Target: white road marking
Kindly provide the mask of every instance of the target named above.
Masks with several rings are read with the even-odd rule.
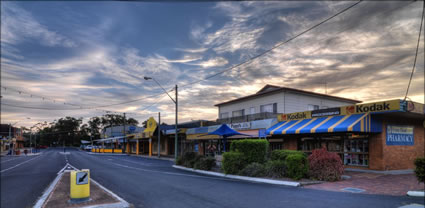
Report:
[[[205,178],[219,180],[232,181],[236,181],[238,180],[228,179],[212,177],[202,176],[197,175],[185,174],[170,172],[163,171],[151,170],[140,168],[133,167],[119,164],[115,163],[111,163],[118,166],[127,168],[132,169],[144,171],[148,172],[159,173],[170,175],[183,176],[198,178]]]
[[[1,163],[2,163],[15,160],[23,157],[18,157],[4,161],[1,161]]]
[[[6,171],[10,170],[19,166],[35,159],[40,157],[41,156],[37,156],[33,158],[18,164],[14,166],[0,171],[0,173],[2,173]]]

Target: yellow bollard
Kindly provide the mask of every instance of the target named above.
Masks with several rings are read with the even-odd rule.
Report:
[[[71,171],[70,176],[70,198],[71,198],[70,202],[73,203],[77,203],[81,202],[88,201],[90,196],[90,173],[89,169],[83,169],[80,171]]]

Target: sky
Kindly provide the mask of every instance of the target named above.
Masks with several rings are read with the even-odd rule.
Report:
[[[267,84],[294,88],[369,102],[390,99],[404,99],[414,60],[421,19],[423,2],[390,1],[386,2],[362,2],[346,12],[256,59],[206,80],[200,80],[248,60],[280,43],[293,37],[356,2],[352,1],[266,1],[186,3],[168,2],[48,2],[27,1],[29,2],[1,1],[1,122],[27,127],[42,121],[50,122],[65,116],[82,117],[85,123],[90,117],[103,115],[108,111],[127,114],[141,122],[161,111],[161,120],[170,124],[174,123],[174,103],[153,80],[143,80],[144,76],[152,77],[168,91],[178,84],[179,122],[202,119],[213,120],[217,118],[218,111],[214,104],[255,93]],[[424,103],[424,44],[422,27],[422,37],[416,66],[408,96],[413,101]],[[105,107],[98,107],[132,100],[139,101]],[[11,107],[13,106],[44,108],[49,110]]]

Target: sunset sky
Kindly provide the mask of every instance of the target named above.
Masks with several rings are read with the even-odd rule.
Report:
[[[195,84],[189,84],[245,61],[296,35],[354,3],[354,1],[338,2],[305,1],[241,2],[173,3],[96,1],[92,2],[1,2],[1,86],[2,102],[1,111],[1,123],[14,123],[19,121],[18,126],[30,126],[41,121],[51,121],[67,116],[82,117],[86,120],[106,113],[93,107],[140,99],[139,101],[99,108],[116,112],[126,112],[141,122],[160,111],[164,122],[174,124],[174,103],[163,92],[152,80],[146,81],[143,76],[154,77],[165,89],[170,90],[177,84],[179,88],[179,122],[201,119],[212,120],[217,118],[217,109],[213,104],[255,93],[265,85],[270,84],[323,93],[326,85],[328,94],[367,102],[389,99],[403,99],[412,69],[421,19],[423,2],[404,2],[400,1],[378,2],[362,2],[341,15],[307,33],[253,61],[209,79]],[[424,42],[422,38],[420,45],[417,63],[408,97],[413,101],[424,103]],[[9,105],[50,109],[46,110],[13,107]],[[62,103],[76,104],[80,106],[66,105]]]

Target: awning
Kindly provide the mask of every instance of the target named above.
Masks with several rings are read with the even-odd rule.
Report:
[[[322,133],[339,132],[381,132],[381,126],[379,122],[372,119],[371,120],[371,116],[368,112],[367,114],[358,114],[335,116],[326,117],[322,117],[307,119],[284,121],[278,123],[267,129],[266,133],[269,135],[294,134]]]

